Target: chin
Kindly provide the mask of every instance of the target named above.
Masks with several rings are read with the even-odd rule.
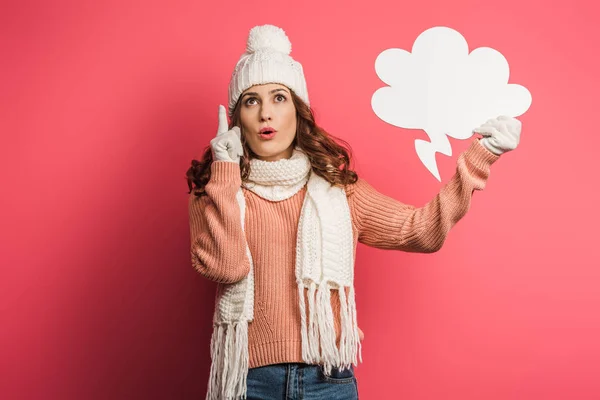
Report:
[[[270,159],[275,158],[279,159],[284,158],[289,158],[287,153],[290,146],[281,147],[277,146],[276,148],[266,148],[262,146],[257,149],[252,149],[254,153],[258,158],[263,159]]]

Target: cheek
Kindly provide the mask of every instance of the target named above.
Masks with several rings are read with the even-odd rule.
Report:
[[[296,120],[295,113],[290,119],[289,124],[289,128],[291,132],[295,135],[297,126],[297,122]]]
[[[287,122],[287,126],[290,130],[291,129],[295,130],[296,126],[296,112],[294,108],[295,107],[290,107],[286,112],[285,118]]]
[[[243,128],[247,128],[248,125],[247,122],[249,118],[248,114],[242,110],[240,113],[239,119],[239,123]]]
[[[243,106],[242,107],[240,111],[239,120],[239,121],[242,126],[247,127],[253,126],[256,122],[257,118],[257,107],[251,107],[247,108]]]
[[[243,139],[245,139],[242,142],[243,144],[250,145],[252,141],[252,140],[244,130],[242,130]]]

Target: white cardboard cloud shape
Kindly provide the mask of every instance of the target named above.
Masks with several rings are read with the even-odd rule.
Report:
[[[491,118],[501,115],[516,117],[528,110],[532,100],[530,92],[523,86],[516,84],[508,84],[509,66],[505,57],[495,49],[482,46],[469,53],[467,41],[459,32],[447,27],[433,27],[420,34],[415,41],[411,52],[396,48],[388,49],[379,54],[375,62],[376,73],[387,86],[379,89],[372,95],[371,104],[376,115],[384,121],[397,127],[425,130],[431,142],[415,139],[416,152],[423,164],[441,182],[435,156],[437,151],[450,157],[452,150],[447,135],[457,139],[467,139],[472,136],[472,130]]]

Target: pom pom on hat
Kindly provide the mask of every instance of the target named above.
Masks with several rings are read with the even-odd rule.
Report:
[[[260,26],[256,26],[250,30],[247,42],[246,51],[250,54],[262,49],[268,49],[289,55],[291,52],[291,43],[284,30],[273,25],[264,25]]]

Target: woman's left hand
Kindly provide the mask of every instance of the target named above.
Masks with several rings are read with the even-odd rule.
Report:
[[[478,133],[485,136],[479,140],[489,151],[497,155],[513,150],[517,147],[520,141],[521,129],[521,122],[513,117],[505,116],[501,116],[489,120],[478,128],[474,129],[472,133]]]

